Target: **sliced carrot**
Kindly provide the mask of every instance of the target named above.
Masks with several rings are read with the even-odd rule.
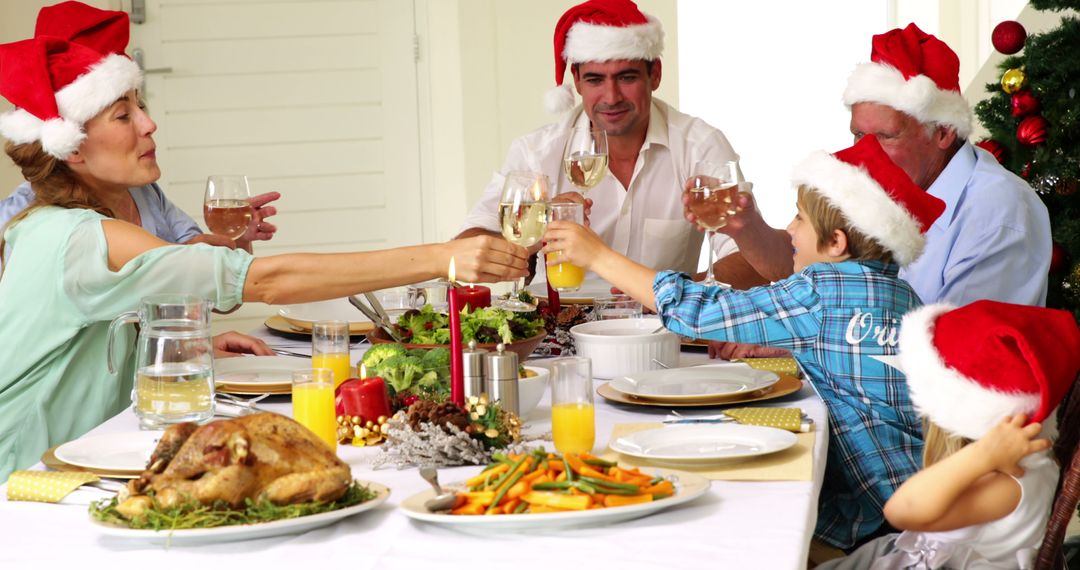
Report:
[[[520,500],[516,499],[512,499],[505,504],[502,508],[502,512],[505,514],[510,514],[514,512],[514,511],[521,502]]]
[[[646,494],[640,495],[607,495],[604,501],[604,506],[609,507],[614,507],[651,502],[653,499],[652,495]]]
[[[570,495],[558,493],[538,491],[532,491],[522,496],[523,500],[531,505],[537,505],[572,510],[583,510],[589,508],[593,503],[592,498],[588,495]]]
[[[471,487],[482,484],[487,480],[493,480],[498,475],[506,471],[510,466],[504,463],[501,463],[475,477],[469,479],[465,482],[466,486]]]
[[[644,494],[666,494],[670,495],[674,494],[674,488],[671,482],[667,480],[664,480],[654,485],[645,487],[640,491]]]
[[[511,501],[517,500],[521,496],[531,490],[531,485],[528,481],[520,480],[512,486],[507,492],[505,496]]]
[[[486,507],[482,504],[470,502],[463,506],[452,510],[450,514],[457,515],[479,515],[484,513]]]

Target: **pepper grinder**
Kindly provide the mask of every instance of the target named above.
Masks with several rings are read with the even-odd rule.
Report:
[[[485,357],[486,391],[492,401],[499,401],[503,410],[520,415],[518,396],[518,358],[516,353],[505,351],[505,344],[499,343],[496,348],[496,352],[489,352]]]
[[[485,380],[484,365],[485,355],[489,352],[485,349],[479,349],[475,346],[477,341],[473,340],[468,343],[468,348],[462,351],[464,386],[464,396],[466,400],[472,397],[479,397],[485,390]]]

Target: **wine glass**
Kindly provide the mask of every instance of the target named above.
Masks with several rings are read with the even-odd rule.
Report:
[[[695,166],[695,173],[692,179],[692,187],[688,190],[689,198],[689,210],[696,218],[698,225],[705,230],[708,253],[707,277],[702,281],[702,285],[731,287],[715,279],[713,266],[714,260],[713,255],[712,238],[716,230],[727,225],[727,217],[739,212],[735,201],[739,188],[739,184],[744,182],[737,160],[720,163],[700,160]]]
[[[254,211],[250,204],[251,192],[246,176],[236,175],[213,175],[208,177],[204,201],[204,218],[208,228],[212,233],[235,240],[244,235],[253,219]]]
[[[548,221],[550,200],[548,176],[532,172],[516,171],[508,174],[504,182],[499,207],[499,214],[503,237],[512,243],[528,248],[541,240]],[[518,282],[515,278],[510,298],[497,300],[493,305],[500,308],[520,312],[527,312],[536,309],[535,305],[523,302],[518,299]]]
[[[565,173],[569,181],[580,189],[582,193],[595,186],[608,172],[608,143],[606,131],[589,127],[573,127],[565,145],[563,165]]]

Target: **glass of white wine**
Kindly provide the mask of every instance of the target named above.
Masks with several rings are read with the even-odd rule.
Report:
[[[499,207],[499,216],[503,235],[508,241],[527,248],[533,246],[542,239],[549,217],[550,195],[548,176],[534,172],[514,171],[507,175],[504,182]],[[535,310],[535,305],[518,300],[518,281],[514,280],[510,298],[497,300],[493,305],[497,307],[513,311],[524,312]]]
[[[715,231],[727,225],[727,216],[737,213],[736,197],[739,190],[739,184],[744,182],[737,160],[720,163],[705,161],[696,162],[692,186],[688,191],[689,197],[689,210],[696,218],[698,226],[705,230],[708,253],[707,277],[702,281],[702,285],[731,287],[715,279],[713,266],[714,260],[713,255],[712,238]]]
[[[565,145],[563,165],[565,173],[570,182],[584,193],[599,183],[608,172],[608,141],[606,131],[589,127],[573,127]]]
[[[208,177],[204,201],[204,218],[208,228],[212,233],[235,240],[243,236],[247,230],[254,216],[254,210],[250,204],[251,192],[246,176],[238,175],[213,175]]]

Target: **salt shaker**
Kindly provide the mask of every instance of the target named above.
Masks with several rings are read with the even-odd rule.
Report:
[[[504,344],[499,343],[495,352],[489,352],[485,357],[486,390],[491,401],[499,401],[502,409],[520,416],[518,396],[518,358],[516,353],[506,351]]]
[[[484,364],[485,356],[489,352],[485,349],[480,349],[476,348],[476,341],[473,340],[468,343],[468,347],[462,351],[462,356],[464,384],[464,397],[467,399],[474,396],[479,397],[485,390],[485,381]]]

